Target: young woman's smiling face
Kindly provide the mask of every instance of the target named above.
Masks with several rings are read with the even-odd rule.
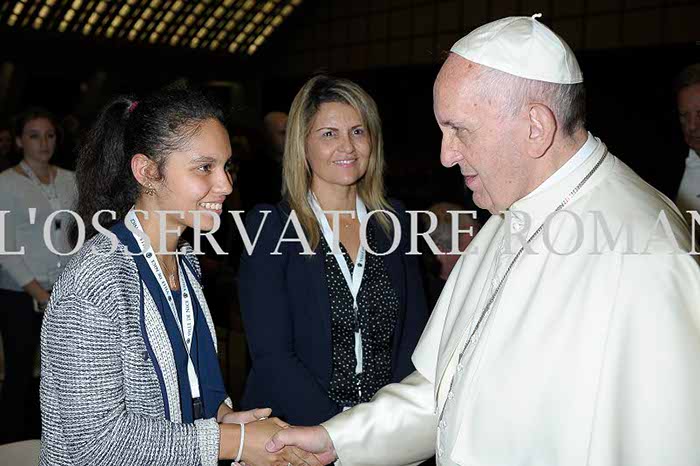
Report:
[[[175,214],[168,214],[168,228],[185,227],[195,227],[195,215],[200,218],[199,228],[203,231],[210,231],[214,226],[214,217],[221,214],[224,200],[232,191],[232,176],[230,164],[232,153],[228,132],[220,122],[214,119],[209,119],[202,123],[197,131],[185,147],[168,155],[164,170],[164,179],[157,192],[159,210],[184,212],[184,219]]]

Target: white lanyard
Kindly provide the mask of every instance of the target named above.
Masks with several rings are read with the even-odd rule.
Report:
[[[50,181],[48,185],[42,183],[26,161],[22,160],[19,165],[22,170],[33,184],[37,186],[49,202],[51,208],[54,212],[62,209],[61,201],[58,195],[57,187],[55,183],[56,177],[49,174]],[[51,238],[54,243],[59,239],[62,221],[60,215],[54,218],[50,234]],[[49,286],[51,288],[60,274],[62,261],[60,259],[56,262],[57,267],[53,267],[49,270],[48,275]]]
[[[20,163],[20,167],[27,176],[42,192],[50,203],[52,209],[57,210],[61,210],[61,204],[59,199],[55,182],[55,177],[50,177],[50,181],[48,185],[41,183],[37,176],[24,159]]]
[[[321,228],[325,240],[328,244],[340,268],[353,299],[355,346],[355,351],[357,363],[355,372],[359,374],[363,372],[363,362],[362,339],[361,329],[359,323],[359,319],[357,299],[365,269],[366,251],[360,243],[352,276],[350,275],[349,268],[341,251],[340,250],[334,251],[334,239],[333,232],[314,194],[309,192],[308,199]],[[367,216],[367,211],[365,206],[358,195],[356,201],[356,209],[358,219],[362,225]]]
[[[187,369],[192,398],[200,398],[198,377],[194,367],[190,353],[195,324],[193,307],[191,297],[178,260],[176,260],[181,291],[182,324],[178,317],[172,293],[160,265],[154,252],[150,245],[146,246],[145,241],[140,237],[132,232],[132,234],[137,241],[151,270],[155,277],[163,293],[167,299],[170,310],[179,328],[188,357],[188,364]],[[125,217],[134,227],[140,231],[144,231],[138,219],[134,210],[130,210]]]

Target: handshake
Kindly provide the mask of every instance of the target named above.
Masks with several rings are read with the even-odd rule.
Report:
[[[220,429],[219,458],[233,460],[235,464],[251,466],[319,466],[329,464],[337,459],[332,440],[323,426],[305,427],[293,427],[277,418],[269,418],[271,411],[268,407],[241,412],[236,412],[226,409],[225,413],[219,413],[218,420]]]

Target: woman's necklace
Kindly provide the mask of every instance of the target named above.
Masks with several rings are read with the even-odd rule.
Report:
[[[171,271],[165,265],[165,261],[159,258],[159,261],[167,278],[169,285],[171,289],[177,289],[178,285],[175,274],[177,270],[177,264],[176,262],[175,270]]]
[[[351,228],[357,219],[358,217],[346,214],[338,215],[338,220],[341,226],[346,229]],[[328,213],[327,218],[329,224],[333,222],[333,215],[329,214]],[[312,192],[313,197],[320,203],[316,194]],[[356,211],[356,207],[352,209],[346,209],[349,210]]]
[[[354,222],[355,219],[351,218],[353,217],[347,218],[345,217],[347,216],[342,216],[341,218],[340,216],[341,224],[342,224],[344,228],[350,228]]]

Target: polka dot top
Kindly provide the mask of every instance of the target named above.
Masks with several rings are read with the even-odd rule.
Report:
[[[321,246],[324,253],[331,315],[332,349],[332,374],[328,396],[342,407],[350,407],[362,402],[368,402],[376,392],[391,381],[393,337],[399,310],[399,299],[384,264],[383,258],[367,252],[365,270],[358,296],[358,311],[359,323],[362,333],[363,361],[363,373],[356,374],[353,298],[339,266],[328,245],[322,237]],[[374,226],[370,225],[367,231],[368,244],[374,251],[378,250],[373,230]],[[340,242],[340,248],[352,276],[354,265],[344,246]]]

